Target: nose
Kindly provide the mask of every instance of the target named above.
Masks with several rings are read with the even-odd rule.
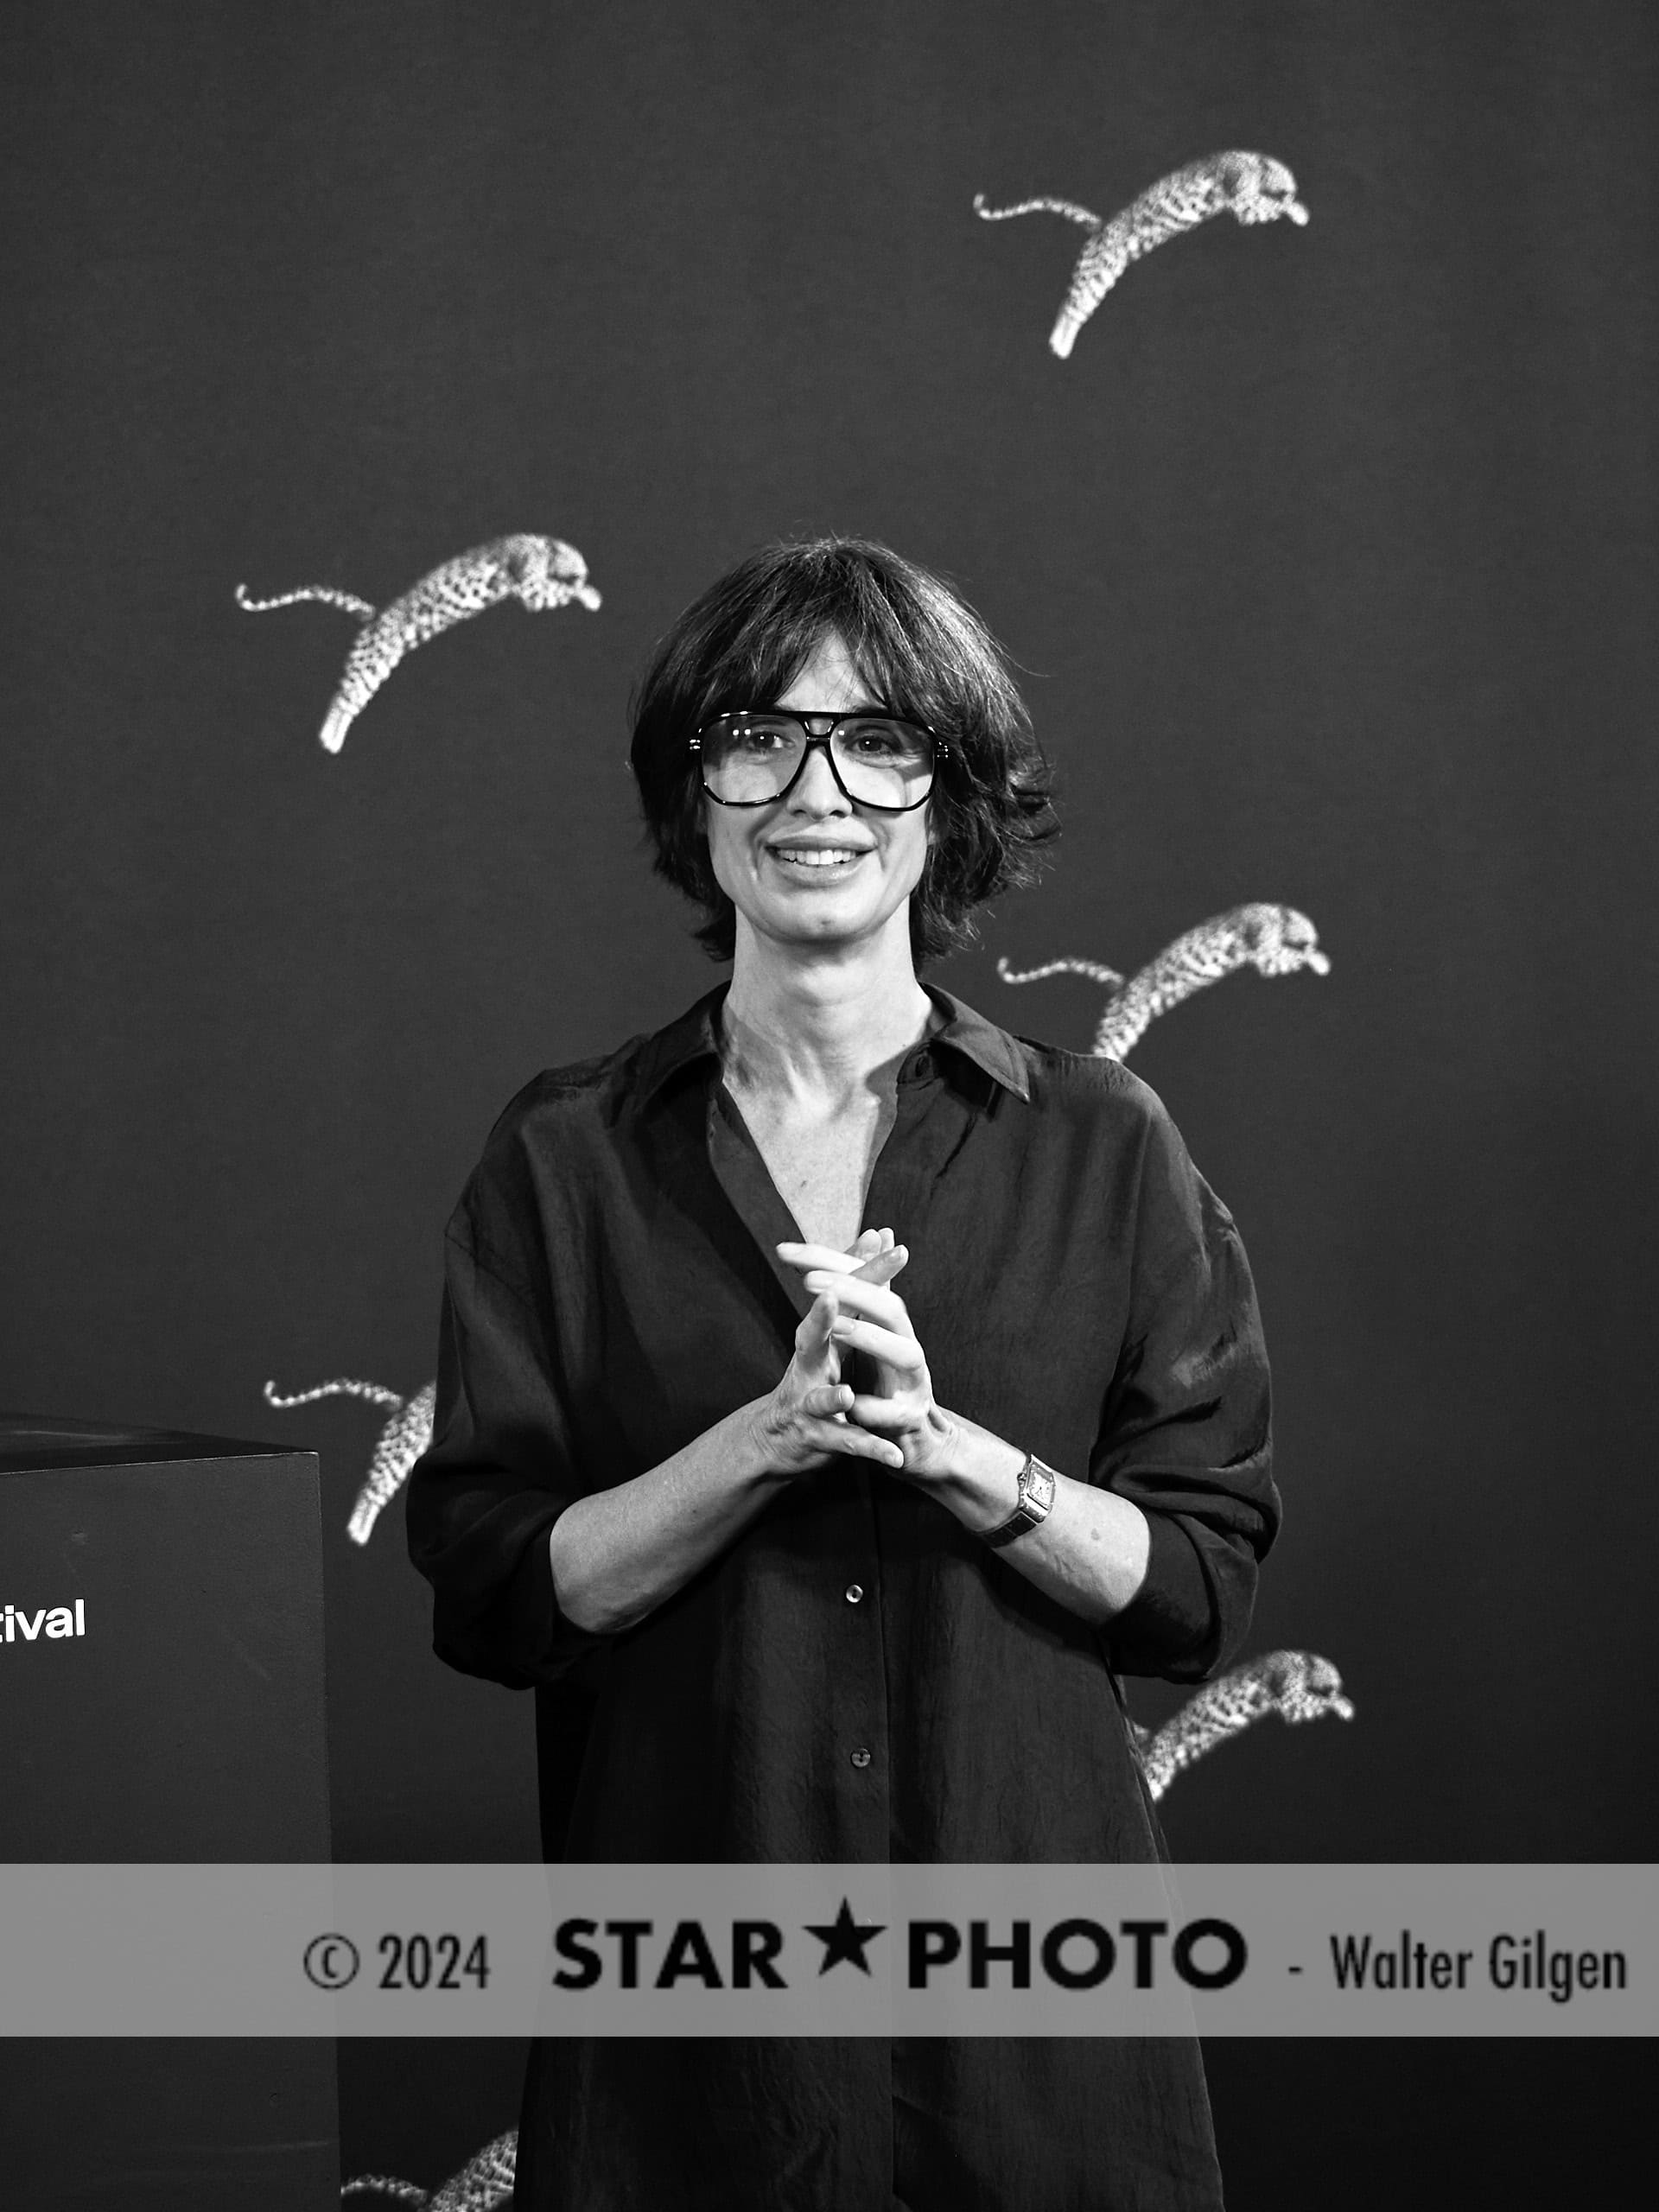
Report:
[[[791,810],[815,817],[850,813],[850,803],[836,781],[830,762],[827,743],[821,740],[811,743],[788,801]]]

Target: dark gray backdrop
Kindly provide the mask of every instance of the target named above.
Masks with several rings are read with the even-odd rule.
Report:
[[[993,966],[1077,952],[1132,968],[1198,920],[1247,898],[1290,901],[1318,924],[1331,976],[1231,980],[1167,1017],[1134,1054],[1243,1228],[1274,1351],[1287,1533],[1266,1576],[1251,1649],[1300,1644],[1335,1659],[1360,1709],[1352,1726],[1261,1730],[1179,1782],[1166,1806],[1173,1847],[1188,1858],[1639,1858],[1652,1849],[1649,1672],[1654,760],[1655,19],[1645,6],[1175,0],[777,8],[644,1],[60,9],[16,0],[4,18],[6,779],[7,1306],[0,1395],[16,1406],[316,1444],[324,1453],[336,1848],[343,1857],[520,1857],[537,1851],[528,1702],[438,1668],[395,1505],[363,1551],[343,1531],[378,1421],[361,1406],[275,1415],[257,1394],[351,1373],[410,1391],[433,1371],[441,1225],[498,1109],[530,1074],[662,1022],[715,978],[642,861],[624,760],[626,692],[655,634],[724,563],[781,531],[868,531],[952,575],[1018,656],[1065,795],[1061,863],[938,979],[1000,1020],[1083,1048],[1101,995],[1080,980],[1009,989]],[[510,529],[557,533],[588,556],[602,611],[490,612],[408,661],[330,759],[315,738],[353,628],[322,607],[250,618],[231,597],[327,582],[382,604],[452,553]],[[1313,215],[1306,230],[1211,223],[1130,270],[1060,364],[1045,343],[1082,234],[1047,217],[984,226],[971,203],[1056,193],[1109,213],[1176,163],[1232,145],[1287,161]],[[435,2054],[357,2052],[361,2163],[425,2171],[512,2118],[504,2055],[454,2052],[454,2096],[412,2089]],[[1224,2158],[1285,2204],[1319,2126],[1270,2127],[1261,2053],[1216,2055]],[[1315,2053],[1351,2128],[1390,2132],[1381,2075]]]

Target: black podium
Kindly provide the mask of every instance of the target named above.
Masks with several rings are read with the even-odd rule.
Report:
[[[315,1456],[252,1443],[0,1414],[0,1861],[326,1861],[329,1856],[319,1480]],[[0,2044],[0,2170],[16,2203],[79,2212],[335,2212],[340,2183],[334,2045],[305,2039],[141,2040],[122,2037]]]

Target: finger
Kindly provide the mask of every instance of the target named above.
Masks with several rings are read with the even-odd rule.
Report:
[[[809,1268],[832,1274],[852,1274],[861,1263],[854,1255],[826,1245],[785,1241],[779,1243],[775,1249],[786,1263],[803,1269]]]
[[[909,1263],[908,1248],[894,1243],[891,1230],[865,1232],[851,1252],[842,1252],[826,1245],[781,1242],[774,1248],[786,1264],[828,1276],[868,1280],[884,1284]],[[858,1248],[868,1238],[880,1238],[879,1247],[861,1258]]]
[[[823,1288],[815,1294],[812,1305],[798,1326],[795,1341],[798,1355],[807,1359],[821,1358],[831,1344],[834,1325],[839,1312],[839,1302],[836,1289]]]
[[[903,1246],[891,1246],[860,1267],[851,1280],[884,1285],[892,1281],[908,1263],[908,1249]]]
[[[857,1350],[912,1377],[926,1371],[925,1354],[913,1336],[901,1336],[873,1323],[842,1315],[834,1325],[833,1341],[838,1348]]]
[[[895,1333],[914,1335],[903,1301],[897,1294],[861,1274],[848,1277],[833,1277],[816,1269],[806,1274],[805,1287],[816,1295],[832,1290],[840,1307],[893,1330]]]
[[[834,1421],[850,1413],[855,1395],[848,1385],[831,1382],[812,1386],[801,1401],[801,1411],[809,1417],[819,1421]]]
[[[893,1470],[902,1470],[905,1465],[903,1452],[893,1441],[849,1422],[842,1424],[830,1420],[810,1423],[812,1441],[817,1447],[848,1456],[861,1457]]]
[[[851,1422],[872,1433],[893,1438],[917,1427],[920,1417],[915,1396],[907,1391],[902,1397],[888,1399],[862,1393],[854,1395],[845,1414]]]

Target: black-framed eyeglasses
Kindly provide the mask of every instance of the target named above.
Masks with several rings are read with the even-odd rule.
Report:
[[[801,714],[771,709],[724,714],[706,723],[689,744],[697,758],[702,789],[717,804],[755,808],[785,798],[798,780],[814,748],[823,747],[839,791],[852,803],[881,811],[905,812],[924,804],[932,791],[938,759],[948,748],[930,728],[870,710],[847,714]]]

